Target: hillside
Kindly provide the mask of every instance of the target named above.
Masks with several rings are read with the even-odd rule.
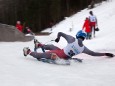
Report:
[[[83,63],[79,63],[71,62],[71,65],[69,66],[57,65],[49,64],[37,61],[37,60],[30,56],[25,57],[24,58],[22,49],[25,47],[29,46],[32,51],[34,47],[33,39],[32,41],[28,42],[8,42],[10,43],[5,42],[1,42],[0,45],[0,73],[0,85],[3,86],[115,86],[115,58],[99,57],[95,57],[83,54],[74,57],[80,58],[84,58]],[[100,5],[96,5],[98,6],[92,10],[97,17],[98,19],[98,25],[100,29],[100,31],[96,33],[96,37],[90,40],[85,40],[84,43],[89,49],[100,52],[109,52],[115,54],[115,34],[114,36],[115,28],[115,24],[114,26],[115,20],[115,0],[112,0],[112,2],[104,2]],[[55,26],[53,28],[52,34],[48,36],[36,36],[37,39],[41,42],[47,44],[53,43],[54,44],[61,48],[63,48],[66,44],[66,42],[62,37],[59,43],[51,42],[51,40],[55,39],[58,32],[61,31],[71,35],[75,36],[76,32],[81,29],[85,18],[89,15],[89,10],[86,8],[80,12],[66,19]],[[73,27],[73,29],[70,33],[69,28]],[[50,29],[48,29],[44,31],[50,31]],[[40,49],[38,49],[38,52],[40,52]]]

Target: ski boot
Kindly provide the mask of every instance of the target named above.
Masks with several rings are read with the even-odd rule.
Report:
[[[34,51],[35,51],[39,48],[41,47],[39,46],[43,45],[36,39],[34,39]]]
[[[24,46],[23,51],[24,56],[26,56],[31,53],[31,49],[30,51],[29,47],[25,47]]]

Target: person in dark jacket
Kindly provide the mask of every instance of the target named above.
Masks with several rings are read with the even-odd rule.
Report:
[[[28,34],[35,35],[31,30],[29,27],[25,27],[24,31],[23,32],[24,34]]]

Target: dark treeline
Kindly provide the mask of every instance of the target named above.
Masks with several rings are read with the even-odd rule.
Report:
[[[86,7],[90,4],[92,0],[0,0],[0,23],[10,24],[11,25],[15,25],[16,21],[19,20],[25,25],[23,26],[30,26],[34,32],[38,32],[48,27],[50,27],[55,24],[61,20],[65,19],[63,18],[69,16],[73,14]],[[104,0],[94,0],[100,2]]]

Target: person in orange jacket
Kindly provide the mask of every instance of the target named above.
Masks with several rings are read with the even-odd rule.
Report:
[[[17,21],[16,23],[16,27],[19,31],[23,32],[23,24],[22,26],[20,21]]]
[[[82,30],[84,30],[87,34],[87,35],[86,39],[90,39],[91,37],[91,32],[90,21],[88,17],[87,16],[83,25]]]

